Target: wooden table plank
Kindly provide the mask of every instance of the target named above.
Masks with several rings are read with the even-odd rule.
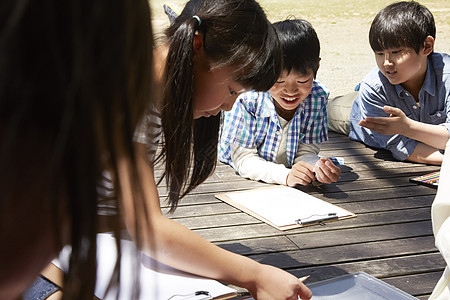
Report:
[[[437,166],[395,161],[387,151],[372,149],[336,133],[330,133],[330,140],[323,144],[321,155],[343,157],[346,165],[340,167],[343,173],[338,183],[316,187],[300,187],[307,193],[356,213],[356,218],[328,223],[324,226],[313,226],[285,231],[281,231],[215,198],[214,194],[264,187],[268,184],[242,178],[229,166],[219,162],[213,175],[180,202],[178,209],[168,217],[192,229],[200,235],[223,248],[249,257],[258,261],[280,267],[297,276],[311,275],[307,282],[313,282],[355,272],[364,271],[421,299],[426,299],[431,293],[445,266],[445,262],[435,246],[431,223],[430,209],[437,190],[408,182],[410,178],[439,170]],[[161,206],[164,214],[169,210],[164,202],[167,192],[164,182],[158,187],[161,197]],[[162,175],[162,166],[157,166],[157,177]]]
[[[332,278],[350,273],[353,273],[363,271],[375,277],[382,279],[407,275],[419,274],[433,272],[442,272],[444,260],[439,253],[430,253],[428,254],[416,255],[378,259],[327,265],[323,266],[316,266],[301,268],[289,269],[289,272],[299,277],[310,275],[308,282],[314,282]],[[405,288],[404,290],[409,293],[409,288]]]
[[[429,272],[420,274],[416,274],[403,276],[398,276],[389,278],[385,278],[382,280],[402,290],[407,291],[420,299],[420,296],[424,297],[422,299],[428,299],[430,293],[429,286],[435,286],[439,279],[442,275],[442,271],[437,272]]]
[[[302,267],[326,265],[332,264],[353,262],[403,256],[436,253],[437,249],[434,245],[434,238],[431,236],[421,236],[423,237],[406,238],[391,240],[386,240],[375,242],[370,242],[322,247],[314,248],[314,250],[308,249],[285,251],[276,253],[251,255],[250,257],[256,260],[285,269],[290,269]]]

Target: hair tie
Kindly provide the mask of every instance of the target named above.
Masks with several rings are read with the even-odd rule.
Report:
[[[196,15],[195,14],[192,18],[198,19],[197,20],[199,24],[199,27],[201,25],[201,21],[200,17],[199,17]]]

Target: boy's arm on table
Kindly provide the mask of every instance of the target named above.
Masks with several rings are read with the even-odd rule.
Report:
[[[231,157],[234,165],[237,171],[242,177],[249,178],[253,180],[261,180],[268,183],[275,183],[290,186],[294,186],[298,184],[306,185],[317,179],[319,182],[326,183],[336,182],[340,175],[341,170],[337,167],[327,158],[320,158],[317,154],[320,150],[319,146],[314,144],[302,145],[302,149],[297,152],[298,157],[295,158],[295,163],[291,169],[286,167],[282,164],[267,161],[258,155],[256,148],[245,148],[234,144],[230,144]],[[314,167],[318,167],[317,176],[314,175]]]
[[[441,165],[443,160],[444,155],[437,149],[428,145],[418,142],[412,154],[406,159],[407,161],[436,165]]]
[[[299,144],[295,157],[294,162],[296,163],[300,161],[303,161],[308,163],[312,165],[315,165],[316,163],[320,158],[318,155],[320,151],[320,146],[317,144],[311,144],[299,143]]]
[[[261,180],[267,183],[273,183],[286,185],[286,180],[288,175],[291,170],[283,165],[268,161],[259,156],[256,148],[245,148],[232,143],[231,142],[230,147],[231,158],[236,169],[240,176],[251,179],[256,181]]]
[[[261,180],[267,183],[275,183],[293,187],[299,184],[302,185],[307,185],[315,180],[314,171],[314,165],[306,161],[301,161],[294,164],[292,168],[288,168],[281,164],[268,161],[258,155],[256,148],[247,148],[239,146],[235,144],[230,144],[231,156],[234,165],[237,171],[242,177],[249,178],[256,181]],[[316,159],[312,159],[312,163],[316,163]]]
[[[142,144],[136,144],[137,154],[136,158],[141,193],[135,191],[131,182],[132,178],[130,171],[130,161],[123,159],[118,162],[122,197],[120,197],[124,210],[125,224],[130,234],[135,238],[138,233],[142,244],[142,250],[150,256],[163,263],[178,269],[202,276],[222,281],[245,288],[251,292],[253,296],[259,299],[297,299],[297,294],[303,299],[310,299],[312,293],[297,278],[286,272],[270,266],[261,264],[249,258],[229,252],[205,240],[187,228],[164,216],[161,211],[159,197],[153,175],[153,168],[147,163],[146,146]],[[146,207],[142,210],[136,210],[134,197],[144,197]],[[136,230],[136,218],[140,218],[138,223],[147,225]]]
[[[383,139],[383,137],[389,141],[386,146],[380,145],[383,148],[390,150],[397,159],[429,164],[440,165],[444,156],[437,149],[444,149],[445,145],[449,138],[449,133],[447,127],[442,125],[437,125],[427,124],[412,120],[405,115],[400,109],[384,105],[383,110],[390,115],[387,117],[367,117],[360,122],[360,125],[373,131],[373,135]],[[400,145],[404,145],[403,148],[410,149],[405,152],[402,150]],[[406,152],[412,153],[407,157],[403,157]],[[390,138],[392,134],[396,138]]]

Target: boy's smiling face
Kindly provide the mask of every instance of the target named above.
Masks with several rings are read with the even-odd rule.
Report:
[[[292,70],[289,74],[285,69],[273,87],[269,91],[274,100],[274,104],[276,108],[277,113],[286,120],[290,120],[296,112],[297,108],[310,93],[311,91],[314,78],[314,73],[312,69],[308,69],[306,74],[299,73]]]

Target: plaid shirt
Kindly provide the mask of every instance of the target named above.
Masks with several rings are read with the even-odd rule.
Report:
[[[276,157],[281,140],[282,128],[278,119],[272,97],[269,92],[256,92],[252,91],[240,95],[230,112],[223,112],[223,123],[221,128],[219,146],[218,152],[219,160],[228,164],[234,167],[232,163],[229,144],[233,143],[246,148],[257,148],[259,156],[268,161],[275,162]],[[317,81],[314,81],[311,93],[302,101],[289,125],[286,147],[287,162],[291,168],[294,163],[295,155],[297,151],[299,143],[312,144],[317,144],[328,140],[328,128],[326,107],[329,94],[329,90],[324,85]]]

